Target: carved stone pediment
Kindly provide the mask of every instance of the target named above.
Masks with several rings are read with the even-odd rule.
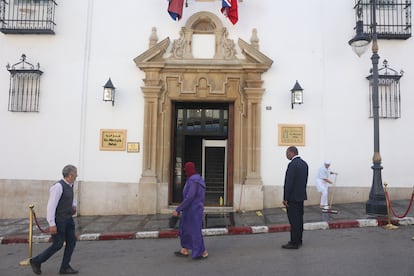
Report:
[[[161,41],[161,42],[157,43],[149,49],[138,56],[134,59],[135,62],[139,67],[144,65],[147,63],[152,63],[155,61],[161,61],[163,60],[163,56],[165,53],[170,43],[170,39],[168,37]]]
[[[267,69],[272,65],[273,61],[253,46],[250,44],[239,38],[238,43],[242,53],[245,57],[248,63],[252,63],[264,65],[262,66]]]

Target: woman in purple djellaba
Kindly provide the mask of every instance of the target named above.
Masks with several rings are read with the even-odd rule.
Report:
[[[174,252],[175,255],[181,257],[186,257],[190,255],[189,251],[191,250],[191,257],[194,259],[204,259],[208,257],[208,254],[205,248],[202,232],[203,218],[205,193],[206,187],[204,179],[196,171],[194,162],[187,162],[185,165],[185,171],[187,179],[183,191],[183,201],[173,212],[173,216],[177,216],[181,215],[179,226],[179,233],[181,248],[179,251]]]

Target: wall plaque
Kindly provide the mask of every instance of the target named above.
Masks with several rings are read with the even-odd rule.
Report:
[[[304,146],[305,144],[305,125],[301,124],[296,125],[294,124],[279,124],[278,127],[278,142],[279,146]]]
[[[127,145],[127,152],[131,152],[135,153],[134,152],[138,153],[140,149],[140,144],[137,142],[128,142]]]
[[[125,151],[126,147],[126,130],[105,129],[101,129],[100,132],[100,150],[103,151]]]

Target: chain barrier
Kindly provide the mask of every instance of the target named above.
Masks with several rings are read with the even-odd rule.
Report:
[[[385,194],[387,202],[388,202],[389,208],[395,217],[399,218],[403,218],[406,217],[406,216],[410,210],[413,203],[414,195],[414,190],[412,193],[409,205],[407,209],[403,215],[401,216],[397,215],[391,204],[391,201],[390,201],[387,189],[385,189]],[[386,188],[386,183],[385,186]]]
[[[41,231],[39,232],[46,234],[50,232],[47,230],[42,229],[37,219],[36,214],[34,210],[32,210],[33,215],[37,228]]]

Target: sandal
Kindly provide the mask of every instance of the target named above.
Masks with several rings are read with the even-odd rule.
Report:
[[[181,250],[180,251],[176,251],[174,252],[175,256],[182,257],[188,257],[189,256],[188,252],[187,254],[182,253]]]
[[[195,260],[200,260],[208,258],[208,253],[206,252],[202,252],[204,253],[200,256],[193,258]]]

